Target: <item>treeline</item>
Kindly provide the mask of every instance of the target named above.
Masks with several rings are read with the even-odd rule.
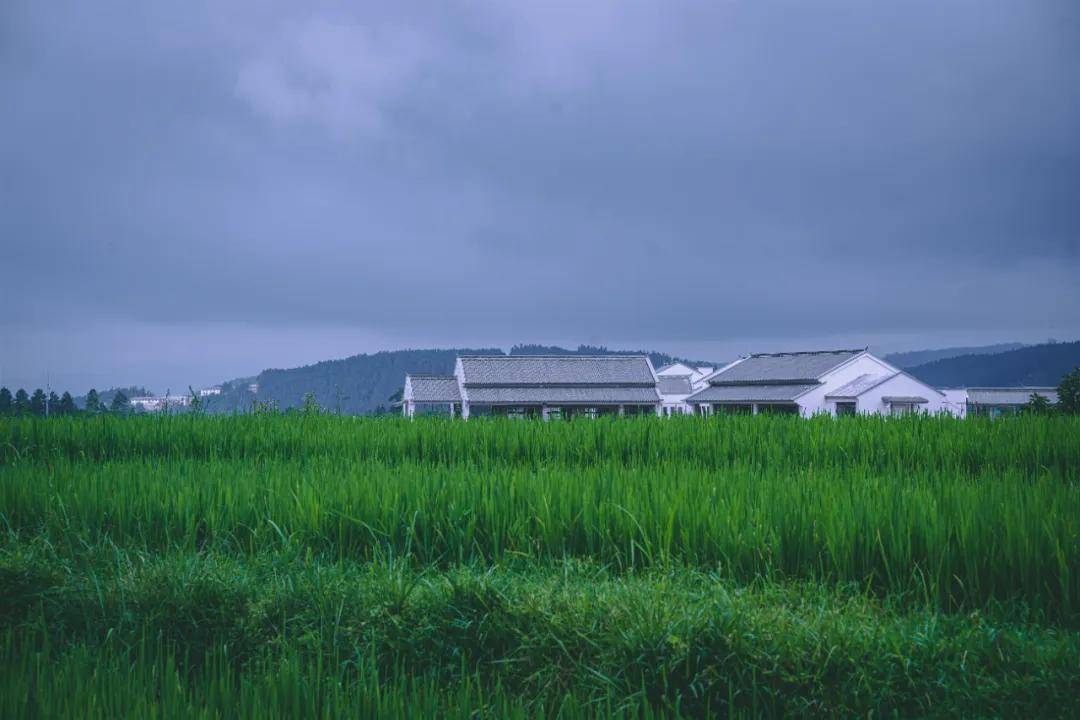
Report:
[[[938,360],[915,366],[904,366],[908,373],[937,388],[967,387],[1003,387],[1036,386],[1054,387],[1075,367],[1080,364],[1080,341],[1050,343],[990,354],[968,354]]]
[[[0,417],[35,416],[41,417],[54,416],[92,415],[108,412],[116,414],[127,414],[132,410],[128,397],[122,392],[118,390],[107,404],[102,401],[95,389],[91,389],[86,396],[83,408],[79,408],[70,392],[66,391],[60,396],[51,391],[47,394],[40,388],[34,390],[32,394],[21,388],[13,394],[7,387],[0,387]]]

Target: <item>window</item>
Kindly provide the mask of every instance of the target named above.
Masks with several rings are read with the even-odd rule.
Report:
[[[732,404],[728,405],[722,404],[714,404],[713,409],[715,414],[738,415],[752,415],[753,409],[751,405],[746,405]]]
[[[856,402],[836,402],[836,416],[851,416],[856,414]]]
[[[909,414],[914,410],[914,403],[895,402],[890,404],[890,414],[894,416],[899,416]]]
[[[799,414],[799,406],[792,404],[758,404],[758,410],[759,414],[794,415]]]

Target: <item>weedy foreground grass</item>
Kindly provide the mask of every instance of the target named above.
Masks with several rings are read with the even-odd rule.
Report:
[[[741,715],[1074,715],[1080,695],[1080,482],[1080,421],[1032,416],[993,423],[936,418],[805,420],[775,417],[540,423],[338,418],[325,415],[21,420],[0,424],[0,693],[10,716],[185,716],[312,715],[625,717]]]

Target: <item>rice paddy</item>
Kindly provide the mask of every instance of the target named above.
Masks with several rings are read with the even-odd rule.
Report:
[[[270,415],[25,419],[0,422],[0,695],[7,717],[341,715],[376,717],[640,717],[1013,714],[1076,715],[1080,691],[1080,419],[1064,417],[1020,417],[994,422],[931,417],[814,419],[763,417],[605,419],[556,423]]]

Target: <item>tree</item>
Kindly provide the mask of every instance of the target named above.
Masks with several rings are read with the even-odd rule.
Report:
[[[43,390],[39,388],[34,391],[34,392],[30,399],[30,413],[36,416],[44,416],[46,404],[46,396]]]
[[[30,399],[25,389],[20,388],[15,395],[13,406],[13,415],[24,415],[29,413],[30,409]]]
[[[1026,413],[1042,415],[1049,414],[1052,410],[1052,405],[1047,397],[1037,393],[1032,393],[1028,403],[1024,410]]]
[[[103,409],[99,396],[96,389],[90,389],[86,397],[85,406],[85,411],[89,414],[95,414],[100,413]]]
[[[110,412],[120,414],[124,414],[129,410],[130,406],[129,400],[123,392],[118,390],[115,394],[110,405]]]
[[[322,413],[322,409],[316,400],[314,393],[310,392],[306,392],[303,397],[302,404],[300,410],[302,414],[309,415],[314,415]]]
[[[74,415],[78,412],[73,398],[69,392],[65,391],[61,397],[57,406],[57,415]]]
[[[1068,414],[1080,414],[1080,367],[1077,367],[1063,377],[1057,389],[1058,395],[1058,409],[1062,412]]]
[[[58,414],[58,407],[61,399],[52,391],[50,391],[48,396],[47,413],[49,415]]]
[[[9,389],[5,387],[0,387],[0,416],[5,416],[13,414],[13,398]]]

